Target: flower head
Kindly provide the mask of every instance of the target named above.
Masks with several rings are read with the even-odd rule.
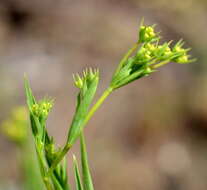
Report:
[[[45,118],[49,115],[48,114],[50,111],[53,105],[53,101],[51,100],[49,100],[45,99],[47,100],[42,100],[41,102],[33,104],[32,106],[32,110],[31,110],[34,115],[38,117],[42,117]]]
[[[195,61],[195,59],[188,59],[191,57],[188,53],[190,50],[190,48],[184,49],[186,48],[183,48],[184,43],[181,39],[180,41],[178,41],[172,49],[173,52],[175,56],[174,57],[172,60],[173,62],[182,64],[189,63]]]
[[[99,79],[99,71],[94,69],[93,71],[91,68],[89,69],[84,70],[82,76],[81,76],[77,74],[73,76],[75,85],[80,89],[77,100],[77,105],[75,115],[74,115],[70,130],[69,130],[67,143],[69,144],[73,144],[80,134],[83,126],[84,126],[84,121],[87,114],[90,106],[94,97],[98,85]]]
[[[138,42],[141,43],[152,42],[157,40],[161,37],[159,37],[159,33],[156,33],[154,29],[155,27],[155,25],[149,26],[144,25],[144,21],[142,21],[139,29],[139,38]]]
[[[96,82],[99,78],[99,71],[95,69],[94,70],[91,68],[87,69],[86,68],[83,72],[82,77],[78,74],[73,75],[74,83],[76,87],[83,90],[88,88],[92,82],[92,81],[96,80]]]
[[[138,50],[135,56],[135,60],[136,59],[138,63],[144,63],[149,62],[152,58],[152,53],[147,47],[143,46],[144,47],[140,48],[139,52]]]
[[[25,107],[21,106],[19,107],[17,107],[12,110],[12,112],[9,118],[5,120],[1,123],[0,128],[1,132],[6,136],[12,141],[18,144],[26,143],[25,142],[26,140],[28,135],[27,131],[28,127],[28,120],[27,122],[28,115]]]
[[[145,26],[142,21],[139,31],[139,39],[137,43],[130,49],[121,61],[116,71],[113,76],[110,86],[114,89],[116,89],[129,83],[142,77],[147,76],[151,73],[155,71],[155,69],[166,64],[170,62],[181,63],[188,63],[194,61],[195,59],[189,60],[190,55],[188,55],[189,47],[188,49],[182,48],[183,44],[184,44],[182,40],[178,41],[174,46],[171,45],[173,41],[166,42],[162,44],[159,43],[160,36],[158,32],[157,34],[154,29],[155,25],[151,26]]]

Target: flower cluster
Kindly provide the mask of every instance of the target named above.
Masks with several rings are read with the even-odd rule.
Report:
[[[132,49],[128,52],[124,58],[120,63],[116,72],[115,72],[111,82],[111,87],[114,89],[118,88],[144,76],[146,76],[155,71],[155,69],[166,64],[170,62],[180,63],[183,64],[192,62],[195,59],[190,59],[190,55],[188,55],[189,48],[187,49],[183,48],[184,42],[181,40],[177,42],[173,47],[172,41],[161,44],[159,43],[160,35],[154,31],[155,26],[144,26],[142,22],[140,27],[139,34],[139,40]],[[137,47],[140,46],[140,48]],[[131,54],[134,53],[134,55]]]
[[[75,86],[79,88],[80,90],[77,99],[77,104],[76,111],[74,115],[70,130],[69,131],[68,136],[68,140],[67,141],[69,145],[73,144],[80,134],[82,129],[84,125],[85,119],[94,96],[95,95],[99,80],[99,71],[97,70],[89,68],[84,71],[82,76],[77,75],[79,74],[73,75]]]
[[[35,116],[40,117],[42,116],[43,118],[47,117],[49,112],[51,109],[53,105],[53,101],[49,100],[44,100],[39,103],[36,103],[32,105],[32,112]]]
[[[26,143],[25,142],[26,140],[28,135],[27,131],[28,125],[27,117],[28,115],[25,107],[20,106],[13,109],[12,112],[9,118],[5,120],[1,123],[0,128],[1,132],[6,136],[12,141],[18,144]]]
[[[136,56],[134,56],[135,65],[137,63],[142,63],[155,64],[161,61],[166,61],[178,63],[188,63],[192,61],[188,58],[191,56],[186,53],[190,50],[189,48],[187,49],[182,48],[184,42],[180,41],[173,46],[172,48],[170,47],[171,43],[171,41],[167,43],[165,42],[164,44],[160,45],[157,43],[145,43],[137,52]]]
[[[141,25],[139,31],[139,42],[141,43],[155,41],[159,39],[159,34],[154,31],[154,29],[155,25],[151,26],[147,26]]]
[[[142,22],[138,34],[139,38],[135,44],[129,50],[124,56],[113,75],[110,84],[106,89],[98,100],[92,105],[93,101],[99,81],[99,74],[98,70],[86,69],[81,76],[77,74],[73,76],[75,85],[78,89],[76,108],[68,133],[66,143],[61,147],[55,146],[55,142],[51,136],[49,136],[46,125],[46,120],[49,112],[52,107],[52,102],[48,100],[44,100],[37,103],[30,87],[28,80],[25,77],[25,90],[27,98],[27,103],[29,108],[30,114],[31,128],[35,141],[34,141],[40,168],[40,171],[47,190],[66,190],[70,189],[70,184],[68,183],[67,170],[67,166],[65,160],[67,152],[71,149],[75,142],[80,138],[80,151],[82,170],[80,174],[79,170],[78,163],[74,155],[74,171],[77,190],[94,190],[93,184],[88,164],[86,147],[84,137],[84,129],[91,118],[107,97],[115,90],[134,81],[150,74],[160,67],[170,62],[181,63],[188,63],[193,61],[188,54],[189,49],[185,49],[182,39],[173,45],[172,41],[168,42],[160,43],[161,35],[155,31],[155,25],[147,26]]]
[[[92,81],[96,80],[96,82],[99,78],[99,71],[95,69],[94,70],[91,68],[87,69],[86,68],[83,72],[83,76],[82,77],[78,75],[80,74],[73,75],[74,82],[76,87],[80,89],[83,89],[88,87],[92,82]]]
[[[188,51],[190,51],[190,48],[185,49],[183,48],[184,42],[181,40],[173,47],[172,52],[178,55],[171,61],[178,63],[184,64],[187,63],[194,61],[196,59],[188,59],[192,56],[188,55]]]

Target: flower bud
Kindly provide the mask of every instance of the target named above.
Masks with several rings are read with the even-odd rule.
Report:
[[[34,104],[32,107],[32,111],[34,115],[38,116],[39,114],[39,105],[38,104]]]
[[[73,74],[74,83],[77,88],[81,89],[83,86],[83,82],[81,78],[78,74],[74,75]]]
[[[40,117],[40,116],[47,117],[49,112],[52,107],[52,101],[47,100],[43,100],[42,102],[37,103],[32,106],[32,112],[35,116]]]
[[[139,42],[142,43],[153,41],[157,40],[159,38],[157,34],[155,32],[153,26],[144,26],[142,25],[139,30]]]
[[[177,63],[186,63],[190,60],[188,60],[188,56],[186,55],[184,55],[179,57],[174,61]]]
[[[146,49],[152,53],[156,48],[154,44],[147,43],[145,46]]]

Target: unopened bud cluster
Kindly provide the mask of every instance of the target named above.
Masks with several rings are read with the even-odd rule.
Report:
[[[177,54],[179,55],[172,60],[173,61],[177,63],[182,63],[180,64],[185,63],[191,62],[194,60],[189,60],[189,59],[191,56],[187,54],[190,49],[191,48],[185,49],[182,47],[184,43],[182,41],[181,39],[173,48],[172,51]]]
[[[89,84],[95,79],[95,80],[98,79],[99,71],[94,69],[94,70],[91,68],[84,70],[83,73],[82,77],[80,76],[78,75],[80,74],[73,75],[74,82],[76,87],[81,89],[88,85]]]
[[[153,63],[153,64],[157,63],[161,61],[171,61],[177,63],[187,63],[192,61],[193,60],[189,60],[190,55],[187,55],[187,52],[191,49],[186,49],[182,48],[182,44],[184,44],[180,41],[171,48],[170,46],[171,42],[165,43],[161,45],[160,45],[157,43],[146,43],[142,46],[134,57],[135,63],[140,64],[148,63],[149,65]]]
[[[25,141],[28,135],[27,132],[28,123],[27,120],[27,112],[25,107],[19,106],[21,107],[17,107],[12,110],[12,112],[9,118],[3,121],[0,125],[0,131],[2,131],[4,135],[8,137],[11,140],[16,143],[25,143]]]
[[[39,117],[43,116],[41,117],[47,117],[49,112],[51,109],[53,105],[52,101],[48,100],[44,100],[46,101],[41,101],[43,102],[33,104],[32,108],[32,112],[35,116]]]
[[[189,48],[187,49],[183,48],[184,42],[181,40],[177,42],[174,46],[171,45],[173,41],[162,43],[164,44],[159,44],[160,35],[154,31],[155,26],[144,26],[142,22],[139,31],[139,39],[135,46],[136,48],[133,49],[133,55],[127,55],[127,59],[120,63],[119,68],[115,73],[111,82],[112,88],[118,88],[131,82],[137,79],[147,75],[155,71],[155,69],[167,63],[172,62],[185,64],[194,61],[194,59],[189,59],[191,55],[188,55]]]
[[[154,26],[147,26],[141,25],[139,32],[139,42],[141,43],[153,41],[158,39],[159,38],[158,33],[155,33],[154,28]]]

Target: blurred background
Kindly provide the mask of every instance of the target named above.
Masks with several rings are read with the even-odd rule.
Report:
[[[170,64],[151,75],[133,83],[113,93],[95,115],[85,130],[91,167],[95,185],[95,189],[104,190],[110,189],[135,190],[207,190],[207,77],[206,73],[207,47],[207,0],[176,0],[172,1],[162,0],[87,0],[83,1],[65,0],[58,1],[52,0],[0,0],[0,121],[3,129],[8,123],[8,118],[16,117],[15,113],[22,114],[22,112],[15,112],[16,107],[25,105],[25,98],[23,84],[23,74],[28,74],[35,96],[41,98],[47,95],[55,99],[55,105],[49,117],[48,124],[49,133],[54,136],[59,146],[65,142],[67,131],[75,109],[75,101],[78,90],[73,85],[72,74],[78,72],[89,66],[100,69],[101,81],[97,92],[96,99],[99,97],[108,84],[112,74],[122,56],[137,39],[137,31],[141,18],[144,17],[147,24],[157,24],[157,30],[162,30],[162,35],[165,40],[176,40],[183,38],[192,49],[191,53],[198,59],[196,63],[185,65]],[[22,189],[22,183],[24,182],[23,171],[20,163],[22,159],[17,138],[14,143],[6,137],[8,133],[1,129],[0,140],[0,189],[5,190]],[[78,154],[78,142],[71,151]],[[69,154],[69,163],[72,154]]]

